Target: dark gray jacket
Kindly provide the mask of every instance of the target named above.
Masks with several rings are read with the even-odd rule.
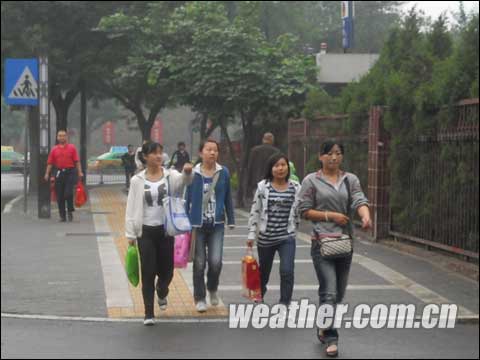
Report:
[[[275,154],[280,152],[280,150],[272,145],[267,144],[263,144],[254,147],[251,151],[248,164],[247,172],[248,176],[247,181],[247,197],[252,197],[256,189],[259,182],[265,178],[266,171],[269,158]]]

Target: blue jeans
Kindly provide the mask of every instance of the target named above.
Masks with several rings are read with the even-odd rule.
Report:
[[[196,230],[195,256],[193,264],[194,302],[205,301],[206,297],[205,275],[205,271],[208,259],[207,286],[209,292],[216,292],[218,288],[220,275],[222,268],[224,233],[224,224],[218,224],[211,228],[203,227]],[[207,256],[207,247],[208,249],[208,257]]]
[[[281,280],[280,289],[281,296],[280,299],[280,303],[286,305],[290,304],[292,297],[294,285],[294,273],[296,246],[296,242],[294,237],[291,237],[279,244],[271,247],[258,247],[259,262],[261,278],[262,293],[262,297],[264,297],[267,291],[267,286],[269,279],[276,251],[278,251],[280,258],[280,276]]]
[[[322,257],[320,253],[320,246],[318,241],[312,241],[311,254],[313,262],[319,283],[319,299],[320,305],[325,304],[335,305],[342,302],[345,295],[353,255],[343,258],[332,260],[328,260]],[[332,327],[323,331],[326,340],[338,340],[339,335],[337,330]]]

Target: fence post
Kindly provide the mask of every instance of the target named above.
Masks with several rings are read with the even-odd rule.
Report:
[[[388,237],[389,235],[391,221],[390,216],[389,191],[390,185],[390,171],[388,167],[389,147],[390,140],[389,135],[384,129],[382,118],[382,108],[379,106],[374,106],[370,109],[369,118],[369,138],[368,173],[368,198],[371,206],[370,209],[373,223],[372,236],[374,241]]]

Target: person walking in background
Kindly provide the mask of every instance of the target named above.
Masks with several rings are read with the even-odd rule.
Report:
[[[49,182],[53,167],[55,170],[55,188],[60,216],[60,222],[67,222],[67,209],[68,211],[68,221],[73,222],[74,202],[74,188],[79,178],[83,179],[83,173],[81,168],[80,159],[76,147],[72,144],[68,144],[67,131],[62,129],[57,132],[57,140],[58,144],[54,146],[49,155],[44,180]]]
[[[177,146],[177,150],[172,156],[172,158],[170,162],[169,167],[174,167],[178,171],[183,168],[184,164],[190,162],[190,156],[188,152],[186,150],[186,146],[184,142],[179,142]]]
[[[268,162],[269,158],[275,154],[280,152],[280,150],[274,146],[274,135],[271,133],[265,133],[263,137],[263,144],[253,147],[250,153],[247,170],[247,182],[246,197],[247,201],[251,201],[253,197],[254,192],[257,187],[258,183],[262,180],[265,174],[266,170],[266,166]]]
[[[135,161],[135,157],[136,155],[133,147],[134,146],[129,144],[128,147],[128,152],[124,154],[121,158],[123,166],[124,166],[126,178],[126,190],[128,191],[130,187],[130,181],[131,177],[133,177],[137,168]]]

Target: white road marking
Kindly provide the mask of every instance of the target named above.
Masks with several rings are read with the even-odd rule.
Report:
[[[10,213],[14,205],[22,199],[23,199],[24,196],[22,195],[20,195],[18,196],[7,203],[4,209],[3,213],[5,214]]]
[[[107,308],[114,307],[130,308],[133,310],[134,305],[130,294],[127,276],[121,261],[113,236],[98,236],[97,240],[99,255],[101,262],[106,298],[106,304]],[[93,214],[93,218],[96,232],[101,233],[112,233],[105,214]],[[100,211],[98,198],[94,190],[90,194],[90,200],[93,212]]]
[[[398,286],[392,285],[348,285],[347,289],[356,291],[359,290],[399,290]],[[294,290],[299,291],[318,291],[319,285],[294,285]],[[226,291],[224,292],[233,291],[241,291],[243,286],[235,285],[224,285],[219,287],[219,291]],[[268,290],[273,291],[280,291],[280,285],[268,285]]]
[[[24,319],[31,320],[42,320],[65,321],[89,322],[112,323],[143,323],[143,318],[113,318],[91,317],[58,316],[50,315],[13,314],[5,313],[1,313],[2,318]],[[179,319],[155,318],[155,323],[224,323],[228,322],[228,317],[222,318],[191,318]]]

